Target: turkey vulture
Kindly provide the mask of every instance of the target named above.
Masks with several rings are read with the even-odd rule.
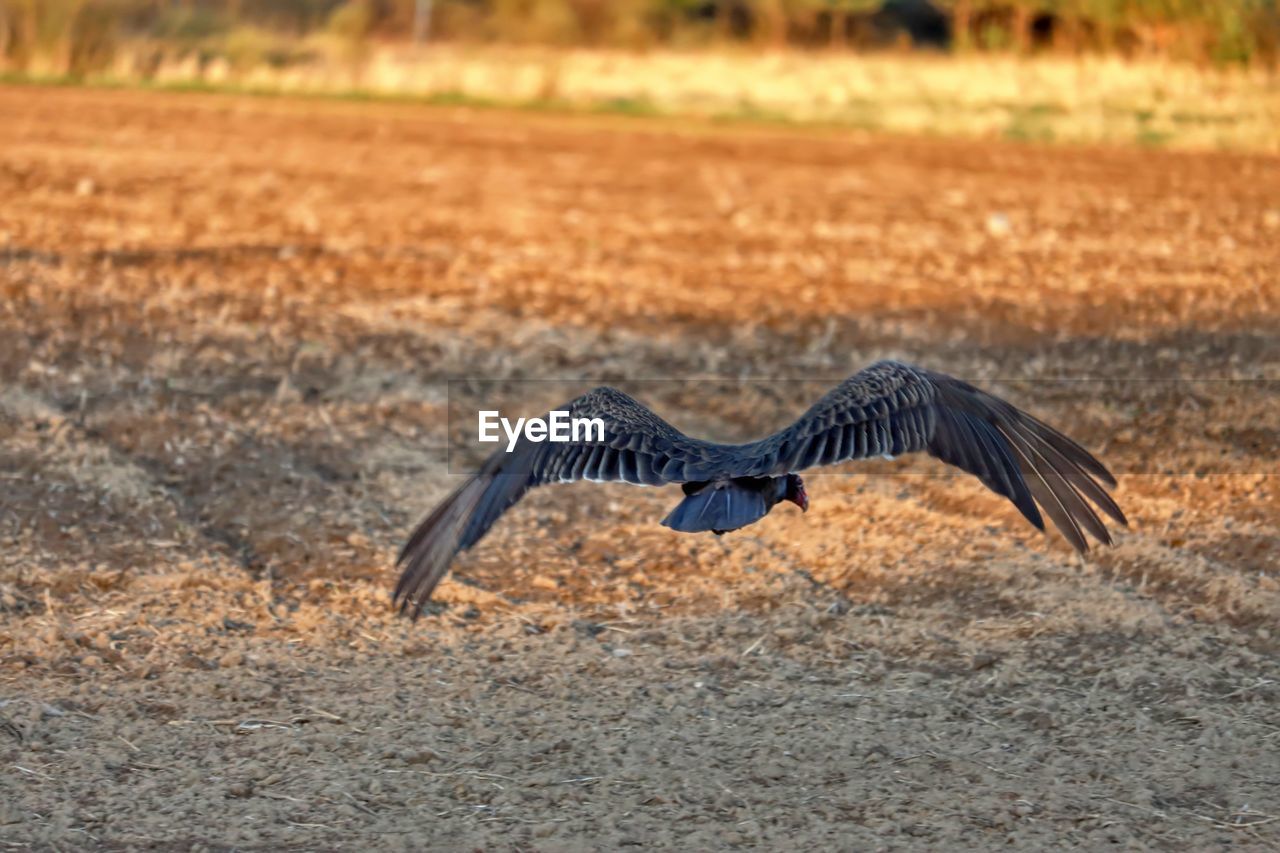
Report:
[[[662,523],[678,532],[726,532],[754,523],[785,499],[807,510],[808,498],[797,470],[851,460],[923,451],[976,476],[991,490],[1009,499],[1029,522],[1044,531],[1041,508],[1076,550],[1087,551],[1085,532],[1110,545],[1110,533],[1085,498],[1120,525],[1128,526],[1124,515],[1105,488],[1117,485],[1111,473],[1079,444],[1025,412],[958,379],[899,362],[883,360],[851,376],[827,394],[792,425],[762,440],[740,445],[717,444],[686,436],[628,395],[606,386],[593,390],[563,406],[574,417],[602,419],[604,440],[550,443],[520,439],[510,452],[498,449],[418,526],[398,556],[397,565],[405,565],[393,596],[401,611],[418,616],[457,554],[477,544],[499,517],[531,488],[548,483],[582,480],[619,481],[642,485],[682,484],[685,497]]]

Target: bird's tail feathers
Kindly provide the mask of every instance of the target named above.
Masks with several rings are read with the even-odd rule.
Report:
[[[768,513],[769,507],[761,493],[732,483],[710,486],[684,498],[662,522],[663,525],[680,532],[728,531],[744,527],[757,521]]]

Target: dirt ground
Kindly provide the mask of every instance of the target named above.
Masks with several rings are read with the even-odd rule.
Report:
[[[340,102],[0,87],[0,843],[12,849],[829,849],[1273,849],[1280,844],[1280,437],[1280,159],[1265,156],[1028,146]],[[439,590],[440,612],[412,625],[389,609],[395,552],[416,520],[458,481],[446,466],[450,378],[494,380],[526,415],[549,406],[543,381],[677,380],[632,388],[681,427],[711,437],[757,436],[792,419],[821,387],[880,357],[897,357],[977,381],[1077,436],[1116,470],[1131,529],[1084,559],[1027,526],[1006,503],[928,459],[863,464],[809,481],[810,513],[785,506],[746,532],[721,538],[678,535],[657,525],[677,491],[580,484],[540,490],[512,511]]]

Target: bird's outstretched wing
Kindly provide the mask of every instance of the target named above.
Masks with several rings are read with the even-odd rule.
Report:
[[[535,485],[584,479],[654,485],[743,477],[774,476],[849,460],[924,451],[979,478],[987,487],[1010,500],[1033,525],[1044,531],[1041,507],[1077,551],[1088,550],[1084,530],[1108,545],[1111,537],[1089,501],[1122,526],[1128,522],[1105,488],[1116,486],[1112,474],[1080,445],[1025,412],[963,381],[897,362],[882,361],[858,372],[823,397],[792,425],[760,441],[742,445],[721,445],[688,437],[624,393],[601,387],[565,405],[571,417],[599,418],[605,423],[604,440],[560,443],[519,441],[512,452],[497,451],[418,526],[397,559],[404,567],[394,595],[402,611],[418,615],[456,555],[477,543],[503,513]]]
[[[1082,552],[1089,548],[1084,530],[1107,545],[1112,538],[1089,501],[1121,526],[1128,521],[1106,489],[1117,483],[1105,466],[1073,440],[1008,403],[958,379],[897,362],[882,361],[858,372],[823,397],[792,425],[741,450],[742,461],[733,476],[775,475],[851,460],[923,451],[976,476],[991,490],[1009,499],[1035,527],[1045,529],[1039,506],[1073,547]]]
[[[416,618],[457,554],[470,548],[486,534],[495,521],[531,488],[544,484],[582,480],[617,481],[643,485],[659,485],[711,479],[730,463],[733,447],[689,438],[629,396],[612,388],[600,387],[560,407],[572,418],[598,418],[604,423],[604,440],[560,442],[531,442],[522,436],[512,451],[497,450],[417,527],[396,561],[404,566],[394,594],[402,612],[412,611]]]

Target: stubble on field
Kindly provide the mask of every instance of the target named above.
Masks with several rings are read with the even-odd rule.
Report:
[[[1280,602],[1276,435],[1280,162],[1263,156],[1032,147],[321,102],[12,88],[0,96],[0,742],[0,838],[15,845],[493,848],[988,846],[1269,847],[1279,838],[1275,638]],[[782,507],[753,528],[721,539],[677,535],[657,525],[677,491],[580,484],[537,491],[510,513],[440,589],[441,612],[411,626],[388,609],[395,551],[414,522],[459,482],[446,465],[448,378],[496,379],[526,415],[546,409],[544,381],[713,380],[651,383],[646,401],[688,432],[739,440],[778,428],[810,402],[814,387],[882,357],[901,358],[984,384],[1076,436],[1115,468],[1132,529],[1084,559],[1027,527],[1008,504],[927,459],[869,463],[810,479],[811,512]],[[742,376],[806,382],[739,383]]]

